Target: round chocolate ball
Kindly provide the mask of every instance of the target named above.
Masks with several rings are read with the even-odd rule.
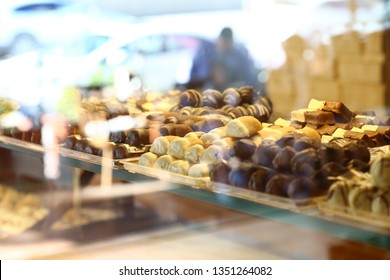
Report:
[[[187,106],[194,107],[200,107],[202,103],[202,95],[197,91],[193,89],[189,89],[181,93],[179,101],[179,104],[183,107]]]
[[[86,146],[90,144],[89,143],[88,139],[84,138],[79,140],[74,144],[73,149],[80,152],[83,152]]]
[[[224,162],[220,161],[213,165],[210,169],[210,177],[211,181],[223,183],[228,184],[229,182],[229,174],[231,170],[231,168]]]
[[[278,145],[274,144],[261,144],[256,150],[254,154],[252,156],[252,160],[254,164],[270,167],[272,168],[273,166],[272,162],[276,155],[281,149]]]
[[[119,143],[125,143],[127,135],[127,131],[117,131],[115,132],[110,132],[109,136],[109,140],[110,142]]]
[[[357,159],[368,163],[370,160],[370,153],[368,149],[368,147],[366,143],[362,141],[356,141],[358,142],[353,142],[346,145],[344,148],[346,160],[348,163],[350,160]]]
[[[116,159],[121,159],[129,157],[128,149],[128,145],[124,144],[118,144],[120,145],[116,145],[113,150],[113,158]]]
[[[287,190],[288,197],[295,199],[304,199],[312,197],[319,195],[319,191],[316,184],[311,178],[305,177],[295,177],[289,184]]]
[[[234,186],[245,188],[248,188],[248,184],[251,176],[254,170],[250,168],[247,169],[241,168],[237,169],[234,169],[230,171],[229,176],[229,183]]]
[[[282,148],[276,155],[272,162],[273,166],[277,171],[284,172],[290,172],[291,170],[291,161],[293,157],[294,157],[296,153],[294,149],[290,146],[285,146],[287,147]]]
[[[202,93],[203,101],[203,106],[208,106],[214,108],[218,108],[222,105],[223,101],[223,97],[222,93],[216,90],[212,89],[207,89]]]
[[[276,174],[276,172],[269,168],[265,167],[258,167],[252,174],[249,181],[248,185],[249,189],[262,192],[265,192],[266,185],[271,178]]]
[[[327,164],[327,163],[331,162],[344,163],[345,161],[345,157],[343,148],[336,144],[332,143],[327,143],[329,144],[322,145],[319,151],[319,156],[321,160],[321,165]]]
[[[236,157],[243,161],[246,160],[251,160],[252,155],[253,155],[257,148],[257,147],[254,141],[247,139],[241,139],[233,143],[232,147],[229,151],[229,156],[232,157]]]
[[[296,140],[293,146],[295,150],[299,152],[300,151],[311,148],[315,149],[319,149],[321,146],[321,141],[318,139],[304,136],[299,139]]]
[[[287,191],[288,187],[289,184],[292,178],[290,176],[282,174],[276,174],[270,179],[266,185],[265,190],[266,193],[283,197],[287,197],[288,195]]]
[[[295,155],[291,160],[291,170],[295,175],[308,176],[312,176],[316,170],[318,170],[320,166],[320,160],[319,158],[316,150],[312,148],[310,148],[299,152],[295,154]]]

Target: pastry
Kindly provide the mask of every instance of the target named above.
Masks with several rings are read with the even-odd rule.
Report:
[[[210,170],[210,179],[215,182],[223,183],[228,184],[229,182],[229,174],[231,170],[231,168],[225,162],[221,161],[220,161],[212,165],[212,166]]]
[[[248,137],[256,133],[262,129],[262,125],[260,121],[255,118],[251,116],[244,116],[233,120],[228,123],[227,126],[226,132],[227,136],[241,138]]]
[[[204,147],[202,145],[198,144],[196,144],[186,150],[184,155],[184,159],[191,163],[199,163],[200,157],[204,151]]]
[[[228,88],[224,90],[222,94],[223,94],[223,100],[224,104],[229,105],[234,107],[239,105],[241,102],[241,96],[237,89],[233,88]]]
[[[200,163],[212,164],[217,162],[223,158],[224,152],[222,147],[216,145],[212,145],[205,149],[204,152],[201,154],[200,159]]]
[[[214,108],[220,108],[223,102],[223,97],[222,93],[216,90],[212,89],[206,89],[202,94],[203,102],[203,106],[208,106]]]
[[[289,183],[287,189],[287,196],[293,199],[304,199],[317,196],[319,192],[315,183],[311,178],[305,177],[296,177]]]
[[[271,178],[276,174],[276,172],[269,168],[265,167],[258,167],[251,175],[248,185],[249,189],[262,192],[265,192],[265,189],[266,185]]]
[[[161,136],[159,137],[157,137],[153,142],[151,146],[150,151],[158,155],[163,155],[167,154],[169,145],[170,143],[167,137]]]
[[[154,161],[153,167],[164,170],[168,170],[170,164],[175,160],[172,156],[168,155],[163,155],[159,157]]]
[[[220,134],[213,132],[208,132],[210,133],[206,133],[201,136],[200,139],[206,147],[210,145],[216,140],[218,140],[222,138]]]
[[[189,89],[181,93],[179,100],[179,104],[183,107],[187,106],[194,107],[200,107],[202,104],[202,95],[197,91],[193,89]]]
[[[252,156],[252,160],[254,164],[265,166],[272,168],[273,168],[273,164],[272,163],[276,155],[281,149],[278,145],[274,144],[261,144],[256,150]]]
[[[236,141],[230,149],[229,152],[230,157],[236,157],[241,160],[250,160],[252,155],[253,155],[257,148],[256,144],[251,140],[247,139],[241,139],[237,141]]]
[[[390,187],[390,154],[386,154],[380,156],[376,158],[375,159],[371,164],[370,172],[372,176],[374,186],[381,187],[379,188],[389,189]]]
[[[188,171],[188,175],[192,177],[209,177],[210,170],[208,164],[194,164],[193,167],[192,165]]]
[[[190,167],[190,165],[187,161],[183,160],[176,160],[171,163],[170,164],[168,168],[168,172],[169,170],[170,172],[184,175],[188,175],[188,171]]]
[[[253,169],[249,168],[243,169],[245,168],[241,168],[237,169],[232,169],[229,174],[229,183],[234,186],[245,188],[248,188],[248,184],[252,174],[254,171]]]
[[[291,146],[287,146],[279,150],[279,151],[275,156],[272,162],[273,166],[277,171],[284,172],[290,172],[291,170],[291,161],[292,159],[295,155],[295,151]]]
[[[171,142],[168,148],[168,154],[178,159],[184,159],[185,151],[189,148],[191,147],[191,142],[186,138],[177,138]]]
[[[292,178],[290,176],[282,174],[281,175],[280,173],[275,175],[270,179],[266,185],[265,190],[266,193],[283,197],[287,197],[288,196],[287,189],[288,191],[288,186]]]
[[[151,152],[148,152],[141,155],[138,161],[139,165],[150,167],[153,167],[158,157],[157,155]]]

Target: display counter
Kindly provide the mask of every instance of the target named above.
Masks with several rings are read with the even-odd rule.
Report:
[[[322,212],[316,203],[313,207],[279,207],[275,204],[261,203],[257,200],[243,199],[231,192],[225,193],[211,189],[201,189],[178,183],[160,181],[145,175],[129,172],[120,163],[112,166],[113,177],[121,182],[119,186],[135,190],[116,195],[112,200],[106,199],[101,210],[117,208],[120,203],[128,213],[111,223],[97,223],[93,226],[80,226],[66,234],[53,233],[47,225],[53,224],[65,210],[54,206],[43,223],[20,235],[25,236],[37,231],[42,234],[39,241],[30,240],[28,253],[15,256],[25,258],[90,258],[93,253],[98,258],[138,258],[132,252],[134,246],[149,247],[147,240],[152,239],[158,249],[162,250],[163,244],[173,243],[177,245],[170,254],[173,258],[215,258],[299,258],[362,258],[385,259],[389,258],[390,238],[390,224],[377,225]],[[0,140],[1,150],[25,157],[32,157],[38,165],[43,153],[42,146],[7,137],[1,135]],[[95,173],[101,173],[101,163],[80,158],[60,149],[61,157],[61,165],[70,167],[75,171],[82,169]],[[70,240],[78,241],[70,246],[58,246],[64,250],[50,250],[43,254],[37,248],[38,244],[55,242],[66,243]],[[83,191],[83,187],[79,190],[82,207],[87,207],[91,197],[90,186]],[[1,242],[13,250],[12,244],[21,244],[13,241],[24,237],[5,238]],[[79,207],[72,198],[67,207]],[[165,256],[151,253],[150,258],[165,258]],[[210,246],[209,251],[205,250],[203,255],[199,250]],[[176,244],[172,237],[171,230],[175,232]],[[106,228],[105,233],[100,232],[103,224]],[[143,190],[137,194],[137,187],[141,186]],[[223,252],[230,247],[234,249],[228,253]],[[240,248],[246,253],[233,252]],[[73,197],[75,190],[70,187],[70,192]],[[181,252],[186,247],[192,251]],[[112,253],[119,248],[120,254]],[[199,231],[205,239],[198,237]],[[151,192],[143,192],[149,187]],[[12,254],[2,251],[12,258]],[[95,187],[97,197],[99,188]],[[87,201],[83,202],[83,193]],[[2,165],[6,164],[3,156]],[[137,236],[132,236],[135,231]]]

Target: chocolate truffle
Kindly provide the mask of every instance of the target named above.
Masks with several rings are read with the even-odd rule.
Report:
[[[98,148],[93,146],[93,145],[90,144],[92,143],[88,143],[88,145],[84,148],[83,152],[87,154],[96,155],[97,155],[98,152]]]
[[[357,170],[363,172],[369,172],[370,168],[370,164],[361,160],[357,159],[353,159],[348,162],[348,168]]]
[[[326,191],[329,187],[335,180],[336,177],[345,173],[349,170],[344,166],[337,162],[329,162],[321,167],[320,169],[313,174],[312,178],[317,184],[321,189]]]
[[[179,101],[179,104],[183,107],[187,106],[194,107],[200,107],[202,103],[202,95],[197,91],[193,89],[189,89],[181,93]]]
[[[291,161],[292,159],[295,155],[295,151],[291,146],[287,146],[283,148],[282,148],[276,155],[272,162],[273,166],[277,171],[284,172],[290,172],[291,170]]]
[[[353,142],[346,145],[344,148],[346,160],[347,162],[353,159],[358,159],[364,162],[369,162],[370,160],[370,153],[366,144],[362,141],[356,141],[358,142]]]
[[[233,88],[227,88],[227,89],[223,91],[223,100],[224,104],[234,106],[232,107],[238,106],[241,102],[241,96],[237,89]]]
[[[143,128],[134,128],[136,129],[131,129],[128,133],[125,141],[127,145],[139,147],[140,146],[150,144],[150,140],[149,129]]]
[[[293,158],[291,160],[291,168],[292,172],[296,175],[307,176],[312,176],[319,167],[320,160],[317,153],[315,149],[311,148],[310,148],[299,152],[295,154]]]
[[[265,105],[256,103],[258,104],[249,105],[247,108],[249,115],[253,116],[254,117],[260,121],[263,122],[267,121],[270,115],[270,111],[269,110]]]
[[[266,185],[271,178],[276,174],[272,169],[265,167],[258,167],[252,174],[249,181],[248,185],[249,189],[262,192],[265,192],[265,189]]]
[[[343,148],[338,145],[334,143],[329,143],[322,145],[319,151],[319,156],[321,160],[321,164],[323,165],[330,162],[344,163],[345,161],[345,157]]]
[[[253,163],[269,167],[273,167],[273,166],[272,162],[276,155],[281,149],[278,145],[274,144],[261,144],[256,150],[254,154],[252,155],[252,159]]]
[[[240,94],[242,102],[242,103],[246,103],[250,104],[253,103],[254,98],[256,95],[256,93],[253,87],[251,86],[243,86],[238,89],[238,90]]]
[[[218,182],[228,184],[229,182],[229,174],[231,170],[231,169],[225,162],[221,161],[213,165],[210,170],[210,179],[215,182]]]
[[[119,144],[115,146],[113,150],[113,158],[116,159],[121,159],[129,157],[128,147],[130,147],[126,144]]]
[[[318,139],[308,137],[304,136],[303,138],[297,139],[293,145],[294,149],[298,152],[309,148],[319,149],[321,145],[321,141]]]
[[[64,147],[70,149],[74,149],[75,144],[81,139],[81,136],[79,135],[71,135],[66,137],[64,143]]]
[[[270,179],[266,185],[265,190],[266,193],[270,194],[284,197],[288,197],[288,192],[287,194],[288,186],[292,178],[290,176],[282,174],[276,174]]]
[[[203,106],[208,106],[214,108],[219,108],[222,104],[223,100],[223,96],[222,93],[216,90],[212,89],[206,89],[202,94],[203,102]]]
[[[119,143],[125,143],[127,135],[127,131],[118,131],[116,132],[110,132],[109,136],[109,140],[110,142]]]
[[[313,180],[307,177],[295,177],[289,184],[287,190],[288,197],[292,198],[293,199],[303,199],[313,197],[318,195],[319,193],[317,186]]]
[[[80,152],[83,152],[85,148],[89,143],[88,139],[84,138],[83,138],[79,140],[74,144],[73,149]]]
[[[232,169],[229,174],[229,183],[234,186],[245,188],[248,188],[248,184],[251,176],[254,170],[250,168],[244,169],[245,168],[240,168],[238,169]]]
[[[253,140],[245,139],[240,139],[234,143],[229,152],[230,157],[236,157],[240,159],[241,160],[250,160],[252,155],[253,155],[256,150],[257,147]]]

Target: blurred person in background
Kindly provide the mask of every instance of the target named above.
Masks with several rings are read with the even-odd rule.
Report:
[[[239,87],[245,85],[252,85],[256,90],[260,90],[261,86],[257,79],[257,72],[252,59],[249,54],[248,50],[242,45],[237,44],[234,40],[232,28],[226,27],[222,29],[222,30],[214,45],[201,45],[194,57],[191,71],[190,80],[187,87],[212,88],[222,91],[229,87]]]

